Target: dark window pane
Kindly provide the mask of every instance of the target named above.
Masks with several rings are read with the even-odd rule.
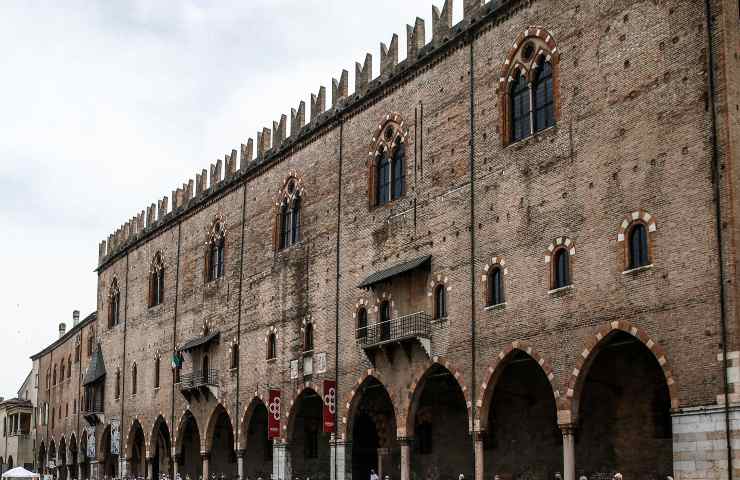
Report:
[[[367,337],[367,311],[362,307],[357,314],[357,339],[363,339]]]
[[[439,319],[446,318],[447,314],[446,307],[446,292],[444,286],[438,286],[435,292],[435,318]]]
[[[392,193],[392,198],[395,199],[400,198],[405,192],[405,176],[406,172],[405,163],[405,145],[399,141],[396,146],[393,158],[392,172],[393,176]]]
[[[389,197],[390,193],[390,163],[387,155],[385,151],[381,151],[377,171],[377,204],[382,205],[386,203],[391,199]]]
[[[489,306],[498,305],[504,303],[504,299],[502,277],[502,272],[500,268],[494,268],[491,273],[489,278],[490,282],[489,289],[490,289]]]
[[[554,275],[555,281],[554,288],[561,288],[570,285],[569,270],[569,262],[568,253],[565,249],[561,249],[556,252],[554,266],[555,270]]]
[[[553,85],[552,68],[549,62],[542,62],[539,73],[534,85],[533,90],[534,106],[533,104],[534,124],[535,132],[551,127],[555,124],[554,113],[554,100]]]
[[[292,209],[291,232],[291,244],[296,244],[300,239],[300,228],[301,206],[301,200],[299,196],[294,200]]]
[[[630,232],[629,245],[629,254],[630,252],[629,265],[630,268],[636,268],[648,265],[649,261],[648,254],[648,250],[647,233],[644,225],[640,223],[635,225]]]
[[[290,229],[290,223],[292,212],[289,211],[287,204],[283,204],[281,207],[280,223],[281,221],[280,230],[280,250],[289,247]]]
[[[528,83],[524,76],[518,75],[517,79],[512,83],[511,90],[511,116],[512,126],[511,137],[514,142],[525,138],[531,134],[530,125],[530,95]]]

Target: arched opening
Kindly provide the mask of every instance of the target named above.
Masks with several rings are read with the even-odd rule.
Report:
[[[410,424],[408,430],[413,433],[412,474],[419,478],[437,477],[442,478],[457,478],[461,473],[467,478],[473,478],[473,457],[472,440],[469,434],[468,414],[466,400],[459,384],[454,375],[441,365],[435,364],[430,368],[417,388],[422,390],[415,392],[409,418]]]
[[[358,309],[356,316],[357,320],[356,339],[361,340],[366,339],[368,334],[368,325],[367,312],[366,308],[362,307]]]
[[[7,461],[8,463],[8,470],[10,470],[14,468],[14,461],[12,456],[9,456]]]
[[[276,358],[276,337],[275,333],[270,333],[268,337],[267,346],[267,360],[272,360]]]
[[[135,478],[142,477],[146,477],[146,453],[145,438],[143,430],[139,422],[135,420],[131,428],[128,439],[129,445],[128,453],[129,473]]]
[[[561,248],[556,250],[553,256],[552,288],[555,289],[563,288],[571,284],[570,271],[570,259],[568,250],[564,248]]]
[[[434,319],[438,320],[447,318],[447,303],[446,290],[445,285],[441,284],[436,286],[434,292]]]
[[[649,258],[647,229],[643,223],[636,222],[630,230],[629,235],[629,268],[632,269],[647,266],[650,262]]]
[[[492,397],[484,403],[488,408],[486,435],[484,437],[485,471],[501,478],[525,478],[545,480],[555,478],[555,474],[562,471],[562,435],[557,422],[557,409],[551,384],[538,362],[522,351],[516,350],[508,357],[491,393]]]
[[[503,285],[503,274],[501,266],[496,266],[491,269],[488,278],[488,289],[487,302],[488,306],[494,306],[503,304],[505,301]]]
[[[390,302],[386,300],[381,303],[378,314],[378,320],[380,328],[381,341],[389,340],[391,333],[391,313]]]
[[[291,458],[294,477],[302,478],[309,478],[321,480],[329,478],[330,466],[329,434],[323,433],[323,402],[321,396],[311,389],[305,389],[297,399],[290,417],[292,435],[290,439]]]
[[[89,460],[87,456],[87,447],[88,443],[87,434],[83,431],[81,435],[79,446],[78,466],[79,476],[78,478],[81,480],[86,480],[90,478],[89,464]]]
[[[67,457],[66,442],[63,436],[59,443],[58,451],[57,464],[57,476],[58,480],[66,480],[67,476]],[[9,462],[11,461],[12,457],[9,457]]]
[[[189,475],[191,479],[199,479],[202,475],[202,464],[200,452],[200,445],[201,443],[199,429],[196,420],[190,411],[187,411],[182,419],[177,444],[180,450],[180,461],[178,465],[178,471],[183,479]]]
[[[234,436],[232,424],[229,416],[223,407],[219,406],[214,414],[217,417],[211,419],[212,425],[212,435],[210,453],[209,474],[215,474],[216,478],[235,478],[237,473],[235,446]]]
[[[158,479],[164,474],[171,478],[172,474],[171,449],[171,442],[169,429],[163,417],[159,416],[156,421],[153,430],[151,444],[152,452],[153,478]]]
[[[70,441],[68,449],[69,453],[68,458],[68,462],[69,477],[72,479],[78,479],[78,450],[76,437],[73,433],[70,438]]]
[[[266,479],[271,477],[272,473],[272,442],[268,437],[268,412],[266,406],[261,400],[255,399],[250,407],[251,415],[245,418],[246,422],[242,427],[244,430],[242,438],[246,438],[246,442],[244,446],[248,452],[246,456],[244,466],[246,478],[261,478]]]
[[[42,441],[39,448],[38,457],[38,470],[40,474],[45,474],[47,470],[46,447],[44,442]]]
[[[591,478],[604,474],[621,473],[626,478],[665,478],[672,475],[673,459],[672,444],[671,399],[664,373],[651,351],[640,340],[625,332],[617,331],[606,338],[586,364],[582,374],[587,374],[576,388],[578,428],[576,432],[576,469]]]
[[[375,377],[369,377],[359,389],[357,393],[358,397],[357,404],[353,409],[351,429],[352,447],[352,477],[361,479],[370,478],[370,471],[374,470],[382,479],[386,474],[393,478],[400,478],[400,451],[396,438],[397,427],[394,408],[388,392],[382,384]]]
[[[112,454],[111,447],[111,428],[109,424],[102,433],[100,444],[100,454],[102,457],[102,475],[111,478],[118,477],[119,463],[119,455]]]
[[[53,471],[51,473],[56,469],[56,446],[53,438],[50,442],[48,453],[48,469]]]

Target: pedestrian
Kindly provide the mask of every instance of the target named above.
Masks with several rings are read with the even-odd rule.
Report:
[[[379,480],[379,476],[378,475],[373,468],[372,470],[371,468],[370,475],[370,480]]]

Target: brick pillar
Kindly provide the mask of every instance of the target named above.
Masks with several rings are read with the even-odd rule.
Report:
[[[291,462],[289,444],[287,443],[278,443],[277,441],[273,443],[273,471],[272,480],[291,480],[292,473],[291,466]]]
[[[411,438],[402,437],[397,439],[400,446],[401,456],[401,463],[400,467],[401,473],[401,480],[411,480]]]
[[[247,450],[241,449],[236,450],[237,464],[237,468],[238,480],[244,480],[244,462],[246,451]]]
[[[209,452],[205,451],[201,451],[202,467],[202,476],[203,480],[205,480],[209,479],[209,459],[210,455]]]
[[[333,433],[330,443],[331,454],[330,473],[330,480],[351,480],[352,475],[351,470],[351,442],[339,441],[336,440]]]
[[[571,424],[560,426],[563,436],[563,480],[576,480],[575,467],[575,426]]]
[[[377,474],[381,480],[383,479],[385,470],[384,466],[387,460],[390,455],[390,448],[378,448],[378,470]]]
[[[483,436],[484,432],[474,432],[473,436],[474,440],[474,454],[475,476],[475,480],[484,480],[485,476],[484,473],[484,451]]]

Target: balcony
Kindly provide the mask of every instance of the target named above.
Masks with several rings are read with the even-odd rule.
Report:
[[[211,369],[194,371],[190,373],[182,374],[180,380],[180,392],[189,399],[193,396],[210,393],[214,398],[218,398],[219,378],[217,370]]]
[[[94,426],[99,423],[104,423],[104,402],[103,398],[94,398],[96,399],[89,400],[85,402],[80,412],[90,426]]]
[[[400,345],[410,359],[413,344],[419,344],[428,356],[431,356],[431,316],[425,312],[418,312],[412,314],[394,318],[385,322],[377,323],[357,330],[357,342],[363,349],[373,364],[377,352],[381,351],[386,353],[388,357],[392,362],[392,350]]]

